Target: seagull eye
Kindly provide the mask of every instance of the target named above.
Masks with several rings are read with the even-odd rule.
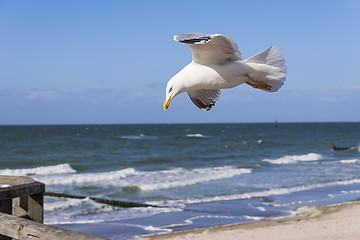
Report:
[[[173,89],[172,86],[169,90],[170,93]]]

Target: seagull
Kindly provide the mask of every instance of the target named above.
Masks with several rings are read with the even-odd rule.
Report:
[[[233,88],[244,83],[254,88],[270,92],[275,92],[282,87],[286,78],[287,71],[280,47],[272,46],[250,58],[243,60],[236,44],[231,38],[220,34],[186,33],[185,34],[175,35],[173,40],[183,43],[191,49],[193,61],[185,67],[168,81],[166,89],[166,99],[163,106],[164,110],[168,109],[171,100],[176,96],[186,91],[192,102],[199,108],[205,111],[209,110],[214,106],[220,95],[220,89],[226,89]]]

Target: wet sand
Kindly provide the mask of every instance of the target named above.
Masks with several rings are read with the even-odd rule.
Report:
[[[296,211],[296,215],[288,217],[266,220],[257,221],[248,223],[220,226],[190,230],[179,231],[168,234],[150,236],[144,237],[153,240],[171,239],[172,240],[185,239],[208,240],[239,240],[243,239],[250,240],[261,240],[265,239],[270,240],[286,240],[290,239],[295,240],[331,240],[335,239],[348,240],[356,240],[360,239],[360,201],[355,202],[345,203],[325,206],[309,207],[304,207],[300,208]]]

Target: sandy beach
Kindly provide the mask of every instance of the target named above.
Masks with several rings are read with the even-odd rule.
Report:
[[[269,240],[273,239],[280,240],[290,239],[295,240],[326,240],[338,239],[345,240],[356,240],[360,239],[360,201],[356,202],[314,207],[301,207],[294,216],[268,220],[264,220],[242,224],[236,224],[191,230],[181,231],[160,235],[150,236],[149,238],[153,240],[167,239],[176,240],[181,239],[212,240],[251,239],[256,240],[265,239]]]

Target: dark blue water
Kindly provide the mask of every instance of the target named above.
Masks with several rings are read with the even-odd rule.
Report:
[[[271,124],[186,124],[164,125],[90,125],[46,126],[0,126],[0,175],[27,175],[45,183],[47,191],[153,204],[164,208],[143,208],[123,209],[107,205],[96,203],[89,199],[73,199],[45,197],[45,222],[63,227],[101,235],[113,239],[129,239],[136,235],[247,221],[290,214],[299,206],[339,202],[355,200],[360,197],[360,123],[282,123],[276,128]],[[334,151],[333,146],[349,148],[342,151]]]

